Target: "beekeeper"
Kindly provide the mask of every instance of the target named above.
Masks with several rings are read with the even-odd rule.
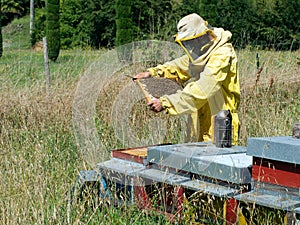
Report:
[[[212,135],[212,130],[211,117],[222,110],[230,110],[232,117],[233,132],[232,141],[236,146],[238,140],[239,122],[237,111],[240,101],[240,89],[239,78],[237,72],[237,58],[233,47],[230,41],[232,33],[221,28],[211,27],[205,20],[195,13],[183,17],[178,23],[177,28],[178,32],[175,36],[175,42],[179,44],[184,50],[186,55],[172,61],[163,64],[136,75],[135,78],[145,78],[150,76],[157,77],[164,77],[179,80],[184,86],[183,90],[171,95],[165,95],[148,103],[152,110],[159,112],[165,109],[169,115],[191,114],[192,125],[190,128],[191,136],[196,137],[193,141],[211,141]]]

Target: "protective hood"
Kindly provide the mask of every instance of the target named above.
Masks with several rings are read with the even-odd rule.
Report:
[[[208,30],[207,23],[203,18],[198,15],[194,13],[184,17],[179,21],[177,25],[177,29],[178,33],[177,32],[176,40],[188,39],[191,38]]]
[[[214,38],[212,45],[209,48],[205,53],[195,60],[194,59],[194,64],[196,64],[200,63],[204,61],[208,61],[206,59],[214,50],[219,48],[220,46],[224,45],[224,44],[229,42],[232,36],[231,32],[230,31],[226,31],[222,28],[213,28],[213,32],[215,36],[215,40]]]
[[[212,46],[214,41],[216,37],[213,31],[206,21],[204,20],[198,15],[194,13],[186,16],[181,19],[178,24],[177,27],[178,32],[175,36],[175,40],[184,50],[190,59],[191,62],[193,62],[208,51],[211,45]]]

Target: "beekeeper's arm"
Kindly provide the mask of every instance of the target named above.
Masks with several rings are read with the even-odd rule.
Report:
[[[159,65],[153,68],[149,68],[148,70],[151,76],[156,77],[161,77],[178,80],[182,83],[186,82],[190,77],[188,73],[189,61],[189,59],[187,55],[185,55],[181,57],[169,62],[162,64],[164,65]]]
[[[166,63],[162,65],[159,65],[155,67],[151,68],[148,69],[147,72],[143,72],[136,75],[135,78],[145,78],[149,76],[156,77],[162,77],[176,80],[183,84],[184,83],[190,78],[188,71],[189,60],[188,56],[185,55],[172,61]]]

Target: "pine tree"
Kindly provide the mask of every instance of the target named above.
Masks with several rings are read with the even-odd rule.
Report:
[[[3,51],[3,46],[2,31],[2,24],[1,23],[2,19],[2,15],[1,11],[0,12],[0,57],[2,57]],[[0,2],[0,10],[1,10],[1,0]]]
[[[46,8],[47,12],[46,27],[46,32],[48,51],[48,55],[50,60],[54,61],[58,58],[60,49],[60,27],[59,14],[60,4],[59,0],[48,0],[47,3]]]
[[[119,57],[121,61],[125,60],[127,61],[131,61],[132,59],[132,51],[130,43],[133,41],[133,26],[131,8],[133,1],[131,0],[116,0],[116,46],[122,46],[119,50]],[[123,46],[125,44],[129,44],[125,46]]]
[[[129,43],[132,41],[132,36],[133,32],[132,27],[133,29],[132,17],[131,8],[133,1],[129,0],[116,0],[116,46],[118,46]]]

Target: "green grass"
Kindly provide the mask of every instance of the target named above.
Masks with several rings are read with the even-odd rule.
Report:
[[[298,65],[297,58],[299,51],[295,52],[284,52],[258,51],[261,63],[265,63],[261,74],[257,76],[256,64],[255,56],[257,52],[253,51],[244,50],[239,52],[239,56],[241,84],[241,92],[242,96],[240,109],[241,129],[241,143],[245,145],[248,137],[267,136],[284,136],[292,134],[292,127],[293,123],[300,120],[300,102],[299,98],[300,90],[299,86],[300,74],[300,66]]]
[[[29,31],[29,16],[28,16],[13,20],[8,26],[2,28],[3,40],[3,44],[4,48],[8,48],[17,50],[24,49],[29,49],[31,48]]]
[[[50,62],[51,82],[51,92],[46,94],[43,53],[30,50],[28,17],[14,21],[9,27],[3,27],[3,33],[5,46],[3,56],[0,60],[0,172],[0,224],[68,224],[67,202],[70,191],[80,170],[91,169],[85,160],[76,143],[72,125],[72,105],[77,83],[81,75],[94,59],[105,51],[77,50],[61,51],[59,58],[56,62]],[[261,60],[266,63],[258,82],[255,86],[257,68],[255,60],[256,51],[248,50],[238,51],[242,94],[240,111],[241,123],[241,144],[245,145],[248,137],[257,136],[291,135],[291,127],[296,120],[300,120],[299,114],[300,104],[299,96],[300,70],[297,60],[299,52],[259,52]],[[79,203],[71,213],[70,224],[164,224],[168,222],[162,217],[154,217],[144,211],[140,211],[133,207],[122,210],[118,208],[85,208],[83,203]],[[100,114],[98,126],[101,137],[108,149],[121,146],[113,137],[113,132],[108,120],[102,123],[102,118]],[[16,25],[25,24],[21,30]]]

